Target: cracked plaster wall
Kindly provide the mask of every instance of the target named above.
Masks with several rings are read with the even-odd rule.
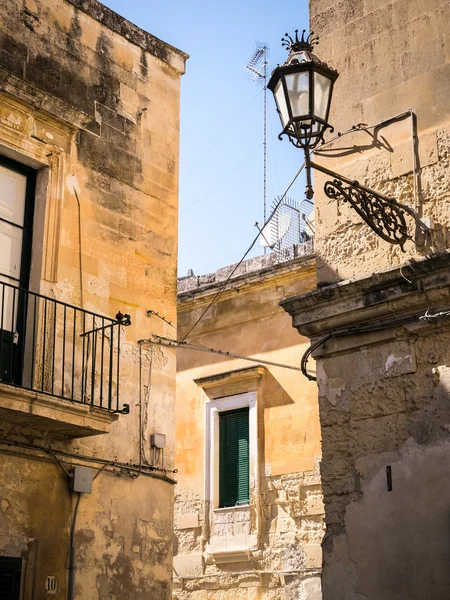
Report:
[[[393,341],[355,353],[330,356],[318,362],[323,459],[321,471],[325,503],[327,530],[323,545],[325,564],[323,582],[325,600],[345,600],[363,597],[372,600],[443,599],[447,597],[450,581],[446,565],[449,559],[447,536],[450,459],[449,413],[450,383],[447,364],[450,360],[448,345],[450,340],[448,330],[441,330],[403,341]],[[392,491],[388,491],[386,468],[389,464],[392,470]]]

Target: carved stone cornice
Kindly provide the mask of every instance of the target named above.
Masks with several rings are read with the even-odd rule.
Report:
[[[301,334],[313,339],[347,328],[354,328],[358,326],[389,324],[392,320],[394,328],[396,319],[411,317],[411,323],[429,326],[431,320],[419,320],[428,310],[431,314],[435,311],[450,309],[450,253],[446,251],[417,261],[411,261],[401,266],[377,273],[362,279],[341,282],[281,301],[280,306],[293,317],[293,325]],[[450,316],[447,320],[450,326]]]
[[[267,370],[263,365],[248,367],[220,373],[200,378],[194,380],[197,385],[202,388],[210,399],[214,399],[227,396],[249,392],[256,391],[258,388],[262,377]]]

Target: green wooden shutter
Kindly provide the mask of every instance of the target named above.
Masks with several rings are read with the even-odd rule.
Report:
[[[227,507],[239,504],[245,504],[249,502],[249,407],[242,409],[220,413],[219,414],[219,507]]]

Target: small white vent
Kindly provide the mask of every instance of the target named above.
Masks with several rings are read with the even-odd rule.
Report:
[[[46,580],[45,587],[47,594],[55,595],[57,592],[57,580],[55,576],[48,576]]]

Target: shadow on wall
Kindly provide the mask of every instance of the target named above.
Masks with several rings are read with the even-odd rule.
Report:
[[[275,378],[269,370],[267,370],[264,375],[263,382],[263,391],[262,396],[264,399],[264,404],[263,408],[272,408],[294,404],[295,400],[291,396],[282,386],[280,382]],[[299,372],[299,378],[301,375]]]

